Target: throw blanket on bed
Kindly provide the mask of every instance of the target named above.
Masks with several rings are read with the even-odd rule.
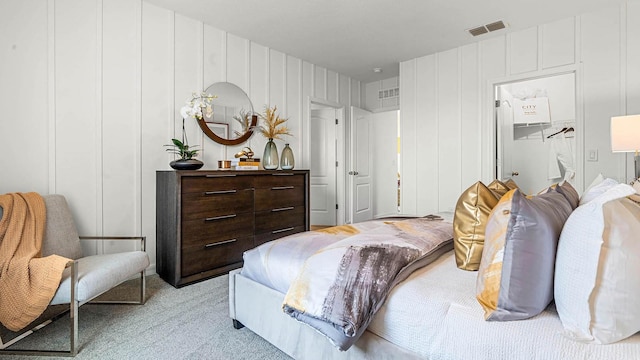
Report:
[[[375,314],[383,304],[392,288],[407,277],[410,273],[434,260],[452,247],[452,223],[443,221],[431,221],[427,219],[420,218],[400,221],[387,221],[371,230],[354,234],[322,248],[306,259],[299,274],[289,288],[284,301],[283,310],[291,316],[311,326],[328,337],[335,346],[342,350],[347,350],[365,330]]]
[[[45,229],[46,213],[43,197],[36,193],[13,193],[0,196],[0,205],[3,209],[2,216],[0,220],[0,322],[11,331],[19,331],[40,316],[55,295],[68,259],[55,255],[41,258],[41,247]]]

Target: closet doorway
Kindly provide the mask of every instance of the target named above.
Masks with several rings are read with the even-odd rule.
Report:
[[[577,105],[576,98],[576,73],[572,71],[566,73],[510,82],[505,82],[494,86],[496,125],[496,178],[505,180],[509,178],[513,179],[525,194],[535,194],[552,184],[566,180],[576,185],[580,176],[578,170],[582,157],[582,153],[576,143],[580,129],[576,114]]]

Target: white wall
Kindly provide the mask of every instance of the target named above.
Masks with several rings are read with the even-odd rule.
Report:
[[[373,141],[373,157],[374,161],[373,166],[373,217],[376,218],[398,214],[397,197],[398,181],[397,177],[398,169],[398,139],[397,135],[398,119],[398,110],[394,111],[389,111],[373,113],[371,123],[371,137],[370,141]]]
[[[350,106],[360,106],[360,83],[346,76],[139,0],[3,0],[0,5],[0,108],[4,114],[0,123],[0,141],[3,151],[0,161],[0,193],[23,191],[64,194],[69,202],[82,235],[147,235],[148,252],[155,267],[155,171],[165,169],[172,158],[162,146],[180,134],[181,119],[179,109],[192,92],[200,90],[217,81],[229,81],[237,84],[248,93],[257,111],[261,111],[265,104],[275,105],[286,118],[294,136],[288,139],[296,157],[297,168],[308,168],[309,154],[304,154],[303,131],[308,122],[307,100],[309,96]],[[200,144],[205,168],[213,169],[225,151],[230,157],[237,148],[226,149],[205,137],[194,121],[187,121],[187,133],[191,144]],[[94,253],[115,251],[115,244],[106,242],[94,245],[88,250]],[[266,141],[257,134],[248,144],[261,156]]]
[[[577,93],[579,106],[576,116],[577,122],[576,143],[579,150],[596,149],[600,158],[595,162],[577,161],[581,187],[590,182],[599,172],[622,181],[630,180],[633,167],[630,155],[610,153],[609,122],[611,116],[640,113],[640,44],[640,24],[632,20],[640,17],[640,1],[631,1],[625,4],[515,32],[505,34],[443,52],[403,62],[400,66],[400,97],[402,153],[402,212],[423,214],[454,209],[459,193],[477,180],[490,181],[494,173],[493,95],[488,83],[539,76],[562,70],[577,69]]]

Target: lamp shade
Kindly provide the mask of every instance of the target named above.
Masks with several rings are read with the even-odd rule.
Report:
[[[634,152],[640,149],[640,115],[631,115],[627,116],[619,116],[611,118],[611,142],[612,152]]]

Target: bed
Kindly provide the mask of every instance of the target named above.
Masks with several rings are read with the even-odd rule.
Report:
[[[640,334],[609,345],[594,345],[577,342],[563,336],[563,328],[553,304],[539,315],[527,320],[503,322],[488,322],[484,320],[483,310],[476,300],[475,295],[477,273],[457,269],[453,251],[442,251],[431,263],[412,272],[406,279],[394,287],[362,335],[347,351],[339,351],[323,334],[283,312],[284,293],[282,284],[276,286],[268,281],[266,285],[255,280],[255,275],[241,268],[229,273],[229,287],[230,315],[236,326],[245,326],[277,347],[290,356],[297,359],[383,359],[388,358],[419,359],[640,359]],[[256,265],[246,263],[252,259],[245,256],[245,268]],[[451,219],[451,214],[445,214],[446,219]]]

